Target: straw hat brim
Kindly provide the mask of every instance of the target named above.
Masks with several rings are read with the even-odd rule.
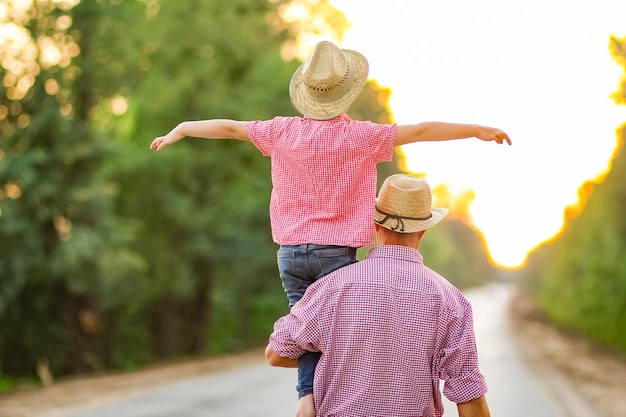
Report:
[[[374,221],[384,228],[400,233],[414,233],[431,228],[445,218],[449,211],[448,209],[442,208],[431,208],[431,217],[425,220],[413,220],[405,218],[402,218],[402,225],[399,224],[399,220],[393,218],[385,220],[386,215],[376,211]],[[375,202],[378,206],[378,197]]]
[[[292,103],[296,110],[306,117],[321,120],[329,119],[337,116],[342,113],[347,111],[352,102],[358,97],[367,81],[369,70],[368,60],[359,52],[347,49],[342,49],[349,64],[349,80],[348,87],[339,94],[322,100],[315,98],[309,94],[303,81],[302,72],[304,63],[295,71],[291,79],[289,87],[289,91]]]

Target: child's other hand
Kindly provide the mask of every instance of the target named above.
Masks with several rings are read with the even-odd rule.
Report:
[[[162,144],[165,140],[165,137],[161,136],[163,137],[158,137],[153,140],[150,145],[150,149],[158,151],[164,147],[162,146],[167,146]]]
[[[512,145],[512,141],[506,133],[499,129],[482,126],[479,126],[479,130],[476,137],[482,140],[487,141],[494,141],[499,144],[503,144],[505,141],[508,145]]]
[[[157,151],[162,150],[166,146],[170,145],[176,142],[182,138],[173,135],[171,131],[168,135],[155,138],[150,145],[150,149]]]

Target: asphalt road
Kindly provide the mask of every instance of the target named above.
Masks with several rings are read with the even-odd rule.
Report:
[[[66,417],[192,417],[196,416],[209,417],[294,417],[297,404],[295,388],[296,370],[273,368],[261,361],[257,365],[222,372],[192,379],[121,400],[115,403],[74,413]],[[493,417],[574,417],[595,415],[581,399],[572,393],[567,383],[542,365],[524,360],[514,345],[507,329],[505,309],[511,294],[509,286],[492,285],[466,293],[473,306],[477,341],[480,356],[481,370],[486,377],[489,388],[487,399]],[[445,401],[445,417],[457,416],[456,405]]]

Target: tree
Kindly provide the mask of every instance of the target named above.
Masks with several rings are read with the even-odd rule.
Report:
[[[580,207],[571,207],[566,213],[566,224],[562,234],[549,245],[541,248],[530,257],[528,267],[524,274],[526,280],[534,291],[541,306],[552,320],[559,325],[579,332],[606,345],[614,347],[626,352],[626,265],[623,258],[626,253],[626,221],[623,214],[626,209],[626,190],[623,185],[626,178],[626,155],[623,150],[626,127],[625,123],[617,131],[617,142],[610,171],[603,180],[585,183],[579,190]],[[611,37],[611,51],[616,61],[626,69],[626,38]],[[626,93],[626,71],[620,83],[620,90],[613,94],[615,101],[623,106]]]
[[[293,114],[287,93],[288,80],[300,61],[284,59],[285,50],[293,49],[292,41],[308,19],[323,23],[332,10],[326,1],[303,3],[304,19],[286,19],[292,2],[242,1],[227,2],[190,2],[164,1],[146,12],[145,31],[136,34],[136,48],[120,48],[117,43],[104,42],[110,58],[125,56],[124,62],[136,62],[137,66],[130,72],[138,78],[119,90],[129,104],[118,134],[128,151],[125,159],[110,167],[122,191],[118,200],[118,215],[135,220],[142,228],[135,245],[149,265],[145,274],[137,278],[145,295],[143,302],[150,321],[152,351],[159,357],[172,356],[181,352],[198,354],[206,351],[207,346],[220,350],[249,344],[267,338],[267,323],[285,311],[287,305],[278,282],[275,263],[276,246],[270,240],[268,206],[270,190],[269,161],[248,144],[219,141],[208,142],[189,139],[162,154],[148,153],[147,146],[154,136],[164,134],[182,120],[213,118],[256,119]],[[340,31],[344,21],[337,15],[328,29]]]
[[[486,246],[483,235],[477,230],[470,226],[469,207],[474,198],[474,192],[466,191],[458,195],[453,195],[445,185],[440,185],[433,188],[432,192],[437,206],[450,208],[449,214],[446,219],[428,232],[429,237],[424,242],[420,249],[423,253],[426,263],[449,280],[456,286],[463,289],[483,285],[497,280],[498,270],[491,265],[485,251]]]
[[[268,207],[270,192],[269,162],[250,143],[188,139],[160,154],[148,151],[149,142],[184,120],[212,118],[257,119],[293,114],[288,95],[287,83],[305,51],[298,49],[307,34],[325,32],[338,39],[348,23],[327,1],[248,0],[216,1],[141,0],[118,1],[39,0],[31,3],[12,2],[9,9],[11,37],[0,42],[2,80],[0,105],[0,373],[30,375],[38,357],[48,358],[54,375],[135,366],[163,358],[235,350],[265,342],[274,320],[288,309],[276,270],[276,246],[270,238]],[[371,82],[351,110],[353,117],[387,122],[391,119],[386,107],[389,91]],[[384,177],[398,169],[395,161],[380,167]]]
[[[0,104],[4,116],[0,120],[2,165],[0,169],[0,276],[0,311],[2,372],[26,373],[33,369],[37,357],[49,357],[53,366],[67,372],[78,372],[101,366],[103,325],[101,314],[108,307],[102,303],[105,294],[114,292],[141,264],[131,252],[117,250],[130,236],[130,232],[113,214],[113,200],[106,183],[98,176],[98,165],[110,154],[106,144],[95,135],[89,124],[88,110],[93,101],[88,79],[81,75],[73,59],[87,39],[78,40],[68,32],[69,8],[53,2],[38,2],[22,14],[16,9],[14,16],[22,25],[14,44],[3,43],[6,58],[2,63],[2,74],[6,80]],[[13,49],[21,43],[28,45],[25,49]]]

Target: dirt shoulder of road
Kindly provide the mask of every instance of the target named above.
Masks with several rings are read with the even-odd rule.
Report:
[[[540,311],[528,294],[517,291],[513,297],[509,306],[508,325],[521,355],[543,369],[544,374],[553,373],[558,380],[563,380],[569,390],[570,389],[592,408],[594,417],[626,417],[626,356],[611,351],[570,332],[564,331],[552,325]]]
[[[257,349],[246,353],[190,360],[149,367],[138,371],[114,373],[103,375],[73,377],[57,381],[48,387],[24,387],[9,393],[0,395],[0,417],[63,417],[74,411],[102,405],[163,386],[199,376],[260,362],[265,360],[263,349]]]
[[[529,296],[518,291],[511,300],[508,321],[509,327],[522,356],[566,381],[568,389],[573,389],[594,409],[593,417],[622,417],[626,415],[626,357],[619,356],[581,338],[553,327],[539,312]],[[0,395],[0,417],[64,417],[73,411],[105,404],[126,397],[189,378],[259,362],[264,360],[263,350],[259,349],[242,354],[192,360],[147,368],[139,371],[84,377],[78,377],[57,381],[47,388],[23,388],[7,394]]]

